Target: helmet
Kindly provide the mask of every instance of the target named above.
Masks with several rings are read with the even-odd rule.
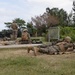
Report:
[[[27,32],[29,30],[25,29],[24,28],[23,32]]]
[[[65,41],[70,42],[71,42],[72,38],[71,40],[71,37],[67,36],[66,38],[65,36]]]

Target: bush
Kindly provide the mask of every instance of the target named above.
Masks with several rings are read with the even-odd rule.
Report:
[[[75,40],[75,31],[74,27],[60,27],[60,38],[65,38],[63,37],[70,36],[74,42]]]

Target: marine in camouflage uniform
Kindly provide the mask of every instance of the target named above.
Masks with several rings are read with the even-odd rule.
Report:
[[[11,26],[12,30],[12,40],[16,40],[17,39],[18,27],[16,22],[14,21]]]
[[[64,37],[66,38],[61,42],[59,42],[53,45],[54,44],[47,45],[43,45],[39,47],[39,52],[48,54],[52,55],[50,54],[59,54],[59,52],[62,52],[63,55],[66,51],[72,51],[73,49],[73,44],[71,42],[71,38],[67,36],[68,37]]]
[[[56,45],[46,45],[46,48],[45,45],[43,45],[39,47],[39,52],[46,54],[50,54],[51,55],[55,54],[59,54],[59,47]]]
[[[20,42],[22,44],[27,44],[31,43],[30,34],[29,34],[27,29],[24,29],[22,33],[21,39]]]

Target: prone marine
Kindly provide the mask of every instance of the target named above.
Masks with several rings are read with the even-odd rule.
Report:
[[[36,56],[38,52],[41,53],[52,55],[56,54],[60,54],[60,51],[63,55],[64,54],[68,51],[73,51],[74,49],[74,44],[70,41],[72,41],[71,37],[68,36],[66,37],[61,41],[54,44],[45,44],[35,47],[30,47],[27,49],[29,54],[30,50],[32,50],[33,51],[35,56]]]

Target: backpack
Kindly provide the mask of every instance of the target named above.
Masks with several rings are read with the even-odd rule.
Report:
[[[28,40],[29,38],[28,37],[28,33],[24,32],[22,34],[22,40]]]

